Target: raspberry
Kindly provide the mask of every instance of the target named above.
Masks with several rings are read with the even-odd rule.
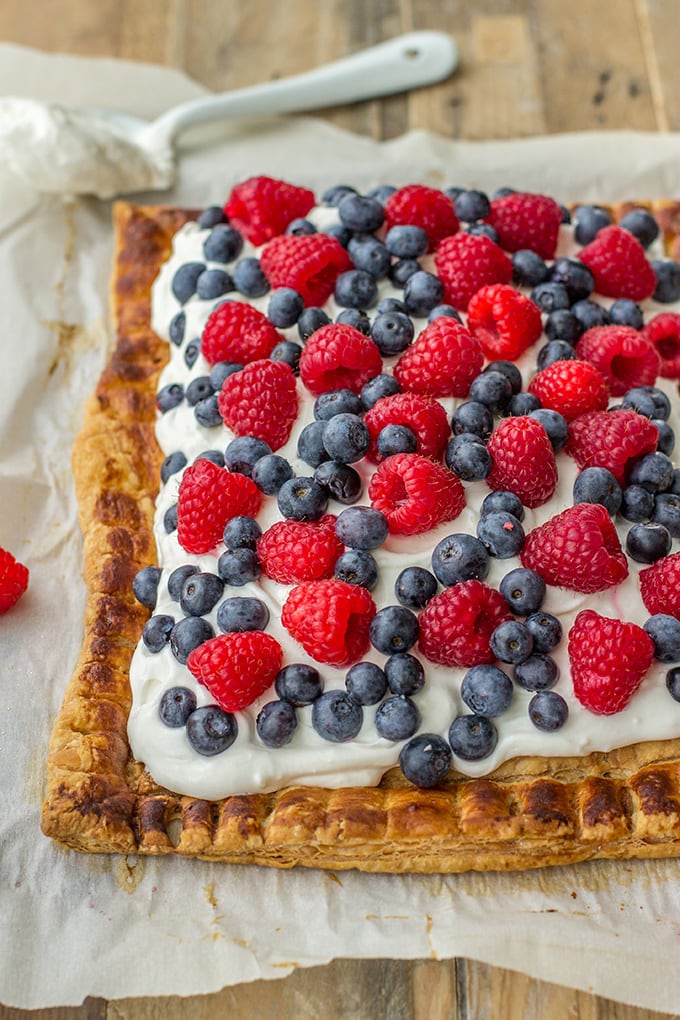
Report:
[[[492,470],[486,480],[491,490],[512,491],[526,507],[534,508],[543,504],[553,495],[557,482],[557,470],[553,448],[546,431],[540,422],[529,416],[518,416],[502,419],[491,434],[487,448],[493,459]]]
[[[467,323],[470,330],[480,343],[484,354],[490,360],[500,359],[515,360],[540,337],[543,329],[541,313],[537,305],[527,297],[507,284],[493,284],[480,288],[469,302]]]
[[[268,443],[272,450],[277,450],[287,441],[298,410],[296,383],[292,370],[286,363],[262,359],[248,363],[241,371],[229,375],[225,380],[218,397],[218,407],[225,424],[238,436],[254,436]]]
[[[219,305],[210,315],[205,325],[201,339],[201,352],[211,365],[221,361],[226,361],[245,364],[254,360],[268,358],[276,344],[283,339],[264,314],[254,307],[242,302],[229,300]]]
[[[402,187],[390,195],[385,205],[385,218],[388,229],[396,225],[412,225],[420,227],[428,234],[431,251],[435,249],[441,240],[456,233],[460,227],[452,201],[445,193],[440,190],[417,184],[412,184]]]
[[[643,629],[635,624],[605,617],[592,610],[584,610],[578,614],[569,632],[568,650],[574,693],[578,701],[586,708],[596,714],[613,714],[625,708],[640,685],[652,661],[654,649],[653,641]]]
[[[468,667],[495,661],[495,655],[490,646],[490,636],[499,624],[512,618],[506,601],[499,592],[478,580],[473,579],[458,583],[446,589],[431,599],[419,616],[420,630],[418,650],[430,661],[448,666]]]
[[[578,257],[592,272],[595,282],[595,289],[599,294],[615,298],[628,298],[637,302],[650,297],[656,289],[656,275],[646,256],[645,250],[640,242],[628,231],[617,225],[610,225],[600,230],[594,240],[580,250]]]
[[[380,398],[366,414],[364,420],[370,434],[370,444],[366,455],[368,459],[376,463],[382,459],[378,451],[377,438],[382,429],[388,425],[403,425],[409,428],[415,433],[417,440],[417,453],[427,457],[440,458],[450,434],[449,422],[444,408],[435,398],[427,395],[414,393],[399,393]]]
[[[508,255],[487,236],[461,233],[453,237],[447,238],[437,246],[434,258],[436,269],[445,289],[445,301],[464,311],[473,295],[483,286],[498,283],[509,284],[512,278],[512,262]]]
[[[659,356],[652,342],[640,332],[630,326],[622,325],[607,325],[592,327],[582,335],[575,348],[578,358],[592,363],[601,371],[606,380],[611,396],[622,396],[628,389],[638,386],[653,385],[659,372]]]
[[[595,593],[621,583],[628,575],[627,559],[621,548],[615,527],[607,510],[600,504],[581,503],[571,507],[554,516],[528,534],[520,554],[522,565],[537,572],[546,583],[584,593]]]
[[[639,578],[640,589],[642,600],[650,615],[665,614],[680,619],[680,552],[676,552],[659,560],[652,565],[640,571]]]
[[[226,522],[237,515],[253,517],[259,512],[261,497],[258,488],[251,479],[239,473],[232,473],[204,458],[200,458],[185,470],[179,488],[177,508],[178,526],[177,531],[179,543],[185,551],[199,554],[209,552],[221,541]]]
[[[562,208],[551,198],[543,195],[518,192],[492,200],[490,214],[487,219],[497,232],[500,246],[508,251],[513,252],[523,249],[531,249],[544,259],[552,259],[555,255],[562,216]]]
[[[401,355],[394,368],[394,375],[403,390],[434,396],[450,396],[463,397],[467,396],[471,382],[481,370],[483,362],[482,348],[479,343],[463,325],[452,317],[439,317],[423,329],[415,341]]]
[[[334,515],[328,514],[316,522],[304,522],[295,520],[277,521],[257,541],[257,552],[263,572],[275,581],[286,584],[297,583],[331,577],[337,560],[344,551],[344,546],[336,536]]]
[[[187,666],[194,677],[207,688],[216,701],[225,711],[232,712],[243,709],[250,705],[272,685],[282,665],[283,655],[281,647],[275,638],[261,631],[247,631],[221,634],[204,642],[192,651],[187,658]]]
[[[465,493],[461,482],[452,472],[442,465],[417,453],[401,453],[386,458],[378,467],[369,483],[368,494],[372,507],[384,514],[388,521],[390,534],[414,535],[422,533],[445,521],[455,520],[465,507]]]
[[[340,323],[325,325],[313,332],[305,344],[300,359],[300,376],[307,389],[315,395],[334,390],[346,388],[358,393],[365,382],[381,372],[382,362],[379,350],[371,339],[352,326]]]
[[[336,666],[347,666],[357,661],[367,652],[370,645],[369,634],[370,623],[376,612],[376,606],[367,588],[332,579],[322,579],[301,584],[291,590],[282,609],[281,618],[283,625],[310,655],[318,661]]]
[[[642,335],[652,343],[658,352],[660,359],[659,373],[663,378],[680,379],[680,314],[671,312],[663,312],[654,317],[643,327]]]
[[[305,216],[315,203],[314,193],[307,189],[265,176],[257,176],[234,185],[224,208],[228,221],[254,245],[260,245],[283,232],[293,219]]]
[[[335,237],[321,233],[306,235],[283,235],[273,239],[262,250],[260,258],[261,266],[272,288],[289,287],[297,291],[307,306],[322,306],[333,292],[337,276],[352,268],[352,262],[347,252]]]
[[[21,563],[7,550],[0,548],[0,614],[4,613],[14,606],[26,590],[29,582],[29,570]]]
[[[608,469],[621,485],[625,485],[627,472],[634,461],[641,456],[655,451],[658,439],[658,430],[648,418],[629,408],[609,411],[598,411],[584,414],[569,425],[569,437],[565,446],[565,452],[572,456],[580,468],[601,467]]]
[[[538,372],[528,386],[528,390],[540,399],[542,406],[560,412],[569,423],[580,415],[593,411],[603,410],[607,407],[609,392],[607,382],[601,371],[590,362],[577,359],[556,361]]]

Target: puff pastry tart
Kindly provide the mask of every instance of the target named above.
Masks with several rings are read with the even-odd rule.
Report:
[[[223,206],[194,211],[116,203],[112,295],[115,347],[86,409],[73,454],[88,596],[82,650],[51,737],[42,830],[65,846],[88,852],[171,854],[237,863],[393,872],[524,869],[596,858],[668,857],[680,851],[680,475],[673,465],[680,370],[680,205],[671,201],[566,209],[548,196],[410,185],[362,194],[343,185],[319,197],[295,184],[259,177],[234,185]]]

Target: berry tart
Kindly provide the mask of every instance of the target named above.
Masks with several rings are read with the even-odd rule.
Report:
[[[553,198],[504,188],[492,196],[471,188],[335,186],[321,196],[293,183],[257,177],[235,184],[222,205],[195,211],[117,203],[112,299],[116,346],[87,407],[73,455],[88,593],[83,649],[52,734],[42,829],[57,841],[83,851],[165,854],[284,867],[299,865],[384,872],[520,869],[591,859],[680,855],[680,473],[672,457],[680,416],[680,204],[668,202],[566,208]]]

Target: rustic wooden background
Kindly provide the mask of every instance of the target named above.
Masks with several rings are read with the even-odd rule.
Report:
[[[178,67],[212,90],[224,90],[298,72],[403,32],[418,29],[443,29],[456,36],[462,65],[449,81],[413,94],[323,112],[322,116],[347,129],[384,140],[416,127],[466,139],[505,138],[545,133],[626,128],[651,131],[680,131],[680,0],[391,0],[72,0],[0,0],[0,39],[52,51],[125,58]],[[283,980],[257,982],[190,999],[87,1000],[81,1007],[26,1011],[0,1006],[0,1020],[144,1020],[209,1017],[233,1014],[248,1020],[263,1018],[306,1020],[488,1020],[659,1020],[661,1014],[620,1004],[468,960],[443,961],[338,960],[325,967],[300,970]]]

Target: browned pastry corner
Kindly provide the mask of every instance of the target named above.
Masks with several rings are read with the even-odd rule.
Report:
[[[395,768],[378,787],[332,790],[295,787],[272,794],[230,797],[215,803],[179,796],[157,786],[142,766],[131,758],[126,729],[131,697],[127,670],[148,613],[132,596],[131,581],[138,569],[154,562],[153,513],[162,456],[154,436],[156,379],[167,358],[167,346],[152,333],[150,322],[150,288],[180,226],[194,216],[189,211],[117,203],[114,210],[116,245],[111,297],[116,347],[88,404],[72,454],[84,546],[84,574],[88,592],[82,651],[54,726],[48,760],[48,787],[42,815],[43,832],[65,846],[88,852],[164,854],[282,867],[303,866],[383,872],[456,872],[468,870],[514,870],[600,858],[658,858],[680,855],[680,740],[642,744],[585,758],[523,758],[507,762],[484,780],[454,775],[437,790],[416,790]],[[680,259],[680,202],[645,203],[661,224],[667,254]],[[632,207],[630,203],[611,207],[617,220]]]

